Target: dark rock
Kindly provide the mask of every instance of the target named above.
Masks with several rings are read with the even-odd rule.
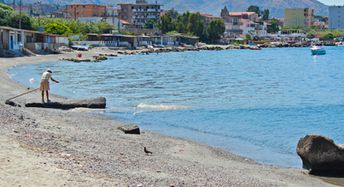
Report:
[[[117,128],[122,131],[126,134],[140,134],[140,130],[138,126],[136,125],[123,125],[125,126],[121,126]]]
[[[297,147],[297,153],[301,158],[303,162],[303,168],[308,169],[311,174],[336,176],[343,175],[344,177],[344,149],[341,145],[336,145],[333,140],[319,135],[307,135],[299,140]]]
[[[25,107],[31,107],[48,108],[63,109],[65,110],[77,108],[85,108],[102,109],[106,108],[106,98],[102,97],[98,97],[100,98],[96,98],[77,100],[72,100],[63,102],[59,102],[39,103],[27,103],[26,102]]]

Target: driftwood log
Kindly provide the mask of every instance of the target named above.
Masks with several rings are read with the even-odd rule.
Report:
[[[140,128],[136,125],[124,125],[117,128],[122,131],[126,134],[135,134],[139,135],[140,133]]]
[[[85,108],[102,109],[106,108],[106,98],[102,97],[98,97],[100,98],[95,98],[76,100],[69,100],[61,102],[57,102],[41,103],[27,103],[26,102],[25,107],[33,107],[46,108],[63,109],[65,110],[77,108]]]
[[[301,157],[303,164],[303,168],[307,169],[311,174],[333,176],[344,176],[344,149],[342,145],[335,144],[333,140],[319,135],[307,135],[299,140],[297,147],[297,154]]]

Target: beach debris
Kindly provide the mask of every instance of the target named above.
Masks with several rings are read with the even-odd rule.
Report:
[[[30,107],[47,108],[62,109],[67,110],[77,108],[87,108],[98,109],[102,109],[106,108],[106,98],[102,97],[97,97],[99,98],[95,98],[76,100],[69,100],[61,102],[57,102],[41,103],[27,103],[26,102],[25,107]]]
[[[154,154],[150,151],[148,151],[146,147],[144,147],[144,151],[147,155],[151,154],[150,155]]]
[[[339,175],[344,176],[344,146],[335,144],[333,140],[323,136],[319,135],[307,135],[300,139],[297,146],[297,153],[301,158],[303,162],[303,168],[309,170],[310,174],[332,176],[337,176]]]
[[[30,84],[34,84],[36,82],[34,78],[30,78],[32,79],[29,79]]]
[[[139,135],[140,133],[140,128],[136,125],[124,125],[117,128],[122,131],[126,134],[135,134]]]
[[[7,101],[6,99],[5,104],[8,105],[16,107],[20,107],[22,106],[12,101],[8,100]]]

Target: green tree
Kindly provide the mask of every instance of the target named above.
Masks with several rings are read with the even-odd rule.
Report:
[[[203,21],[201,16],[200,13],[190,13],[188,17],[188,21],[187,28],[188,33],[192,33],[192,34],[200,37],[203,38],[204,30],[204,21]]]
[[[190,14],[190,12],[186,12],[182,14],[183,15],[178,16],[176,26],[177,31],[180,33],[186,33],[188,32],[188,28],[187,28],[189,20]]]
[[[147,21],[144,26],[145,29],[152,29],[156,28],[157,24],[157,22],[156,21],[151,19],[152,20]]]
[[[31,17],[25,14],[12,13],[9,17],[8,19],[8,23],[7,25],[14,28],[19,28],[20,26],[20,24],[19,24],[21,21],[21,29],[32,30],[33,28]]]
[[[110,25],[108,22],[103,21],[96,23],[96,24],[98,28],[100,33],[111,33],[112,30],[114,30],[114,26]]]
[[[7,5],[0,3],[0,9],[10,11],[14,11],[13,8]]]
[[[320,39],[325,40],[331,40],[335,38],[334,34],[329,32],[325,33],[320,36]]]
[[[248,7],[247,11],[249,12],[253,12],[257,13],[259,17],[261,16],[261,12],[259,7],[254,5],[252,5]]]
[[[54,21],[56,22],[51,22],[46,25],[45,26],[45,32],[53,34],[66,35],[70,34],[71,32],[70,28],[64,24],[60,22]]]
[[[275,19],[272,19],[270,23],[267,28],[267,32],[270,33],[277,33],[279,30],[279,20]]]
[[[248,34],[245,35],[245,40],[249,41],[252,40],[252,36]]]
[[[269,20],[270,13],[269,9],[264,9],[262,13],[262,18],[264,21]]]
[[[222,19],[218,19],[210,22],[207,29],[208,37],[209,38],[208,41],[212,43],[216,43],[221,37],[223,34],[225,30],[225,26],[223,21]]]
[[[160,23],[158,24],[158,28],[163,32],[161,33],[165,33],[176,30],[176,21],[179,16],[178,12],[173,9],[169,10],[160,18]]]
[[[307,33],[306,37],[309,39],[312,39],[316,37],[316,32],[313,30],[311,30],[311,31]]]
[[[82,34],[95,33],[100,33],[100,31],[96,24],[92,23],[84,23],[82,24],[81,25],[80,30]]]
[[[3,26],[8,26],[9,20],[9,19],[13,13],[13,11],[2,9],[0,7],[0,25]]]

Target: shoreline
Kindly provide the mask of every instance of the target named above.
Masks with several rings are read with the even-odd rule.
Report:
[[[115,128],[123,123],[102,115],[75,111],[65,111],[45,109],[14,108],[3,105],[5,99],[24,91],[24,87],[8,77],[6,70],[14,65],[38,63],[53,61],[64,57],[75,56],[76,52],[67,54],[29,57],[24,57],[9,59],[0,58],[0,88],[4,91],[0,93],[1,101],[1,108],[5,109],[0,114],[7,116],[9,111],[10,117],[8,121],[12,122],[11,127],[5,126],[0,128],[2,134],[16,135],[14,137],[2,135],[0,137],[0,147],[5,149],[4,154],[0,154],[0,160],[8,154],[6,146],[20,147],[18,151],[25,152],[32,159],[32,163],[44,160],[41,168],[23,164],[28,168],[33,167],[40,177],[40,170],[48,165],[49,170],[58,169],[60,176],[56,176],[56,180],[45,181],[50,187],[62,180],[68,185],[91,185],[102,184],[106,186],[123,185],[135,186],[139,184],[159,186],[167,186],[171,184],[178,186],[291,186],[333,186],[306,174],[305,170],[293,168],[285,168],[260,164],[246,158],[238,156],[224,150],[212,147],[188,140],[161,135],[156,133],[146,132],[138,136],[124,134]],[[35,96],[31,95],[17,100],[24,103],[27,99],[39,101],[40,97],[37,92]],[[145,145],[153,152],[153,156],[146,156],[141,149]],[[4,185],[18,185],[9,179],[14,176],[6,175]],[[98,51],[84,52],[85,56],[93,56]],[[8,172],[9,168],[3,168],[4,172]],[[54,100],[63,98],[53,96]]]

